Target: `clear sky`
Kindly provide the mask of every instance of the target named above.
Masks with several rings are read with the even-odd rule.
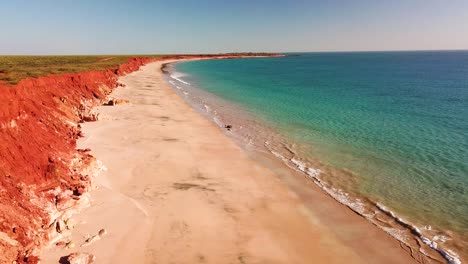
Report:
[[[343,51],[378,50],[468,49],[468,0],[393,0],[389,1],[371,0],[229,0],[168,0],[160,1],[126,0],[0,0],[0,54],[138,54],[181,53],[207,53],[249,51]]]

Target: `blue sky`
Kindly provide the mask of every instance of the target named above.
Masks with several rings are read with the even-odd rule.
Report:
[[[208,53],[250,51],[345,51],[380,50],[468,49],[468,0],[395,0],[389,1],[367,0],[332,0],[328,1],[302,0],[241,0],[233,1],[195,0],[191,1],[171,0],[158,1],[84,0],[42,0],[38,1],[16,0],[12,1],[0,0],[0,30],[2,37],[0,44],[0,54],[138,54],[171,53]]]

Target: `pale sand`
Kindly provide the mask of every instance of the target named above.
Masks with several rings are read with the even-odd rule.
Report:
[[[130,100],[130,104],[99,107],[101,121],[83,124],[84,137],[79,143],[79,148],[92,148],[92,154],[108,168],[96,180],[99,189],[92,192],[92,205],[73,217],[77,223],[71,237],[76,245],[72,250],[53,246],[43,253],[43,263],[58,263],[59,258],[73,252],[88,252],[96,255],[96,263],[272,263],[416,263],[413,259],[389,236],[332,199],[292,171],[279,168],[273,172],[271,162],[258,156],[255,160],[216,126],[196,112],[174,93],[164,81],[160,68],[163,62],[154,62],[119,80],[127,86],[116,89],[112,97]],[[109,233],[89,246],[80,247],[87,235],[95,235],[103,227]]]

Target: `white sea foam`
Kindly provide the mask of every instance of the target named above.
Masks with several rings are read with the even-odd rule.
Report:
[[[340,202],[348,206],[355,211],[369,220],[374,223],[386,232],[396,239],[406,244],[408,238],[405,230],[378,225],[372,218],[373,215],[365,215],[365,205],[357,199],[353,201],[347,195],[343,195],[342,191],[334,189],[330,190],[329,188],[325,187],[323,189],[333,197]],[[462,264],[457,254],[450,250],[446,250],[440,249],[436,241],[430,239],[422,235],[420,229],[410,224],[406,221],[401,218],[397,217],[392,211],[380,204],[376,204],[377,208],[382,211],[386,213],[392,217],[406,228],[410,229],[412,233],[418,236],[424,244],[435,250],[441,254],[449,263],[454,264]]]
[[[421,239],[424,243],[432,248],[437,248],[438,246],[436,242],[429,239],[429,238],[422,236]]]
[[[447,258],[450,263],[455,264],[461,264],[461,260],[460,260],[458,255],[451,250],[447,250],[446,252],[445,250],[445,255],[443,252],[442,254]]]
[[[187,85],[189,85],[191,84],[181,79],[180,77],[184,76],[176,73],[174,73],[170,75],[171,78],[180,82]]]
[[[372,214],[365,214],[365,205],[360,199],[356,199],[349,196],[349,194],[340,189],[332,188],[325,186],[319,177],[320,173],[321,175],[321,170],[309,167],[307,165],[305,162],[293,158],[289,161],[295,165],[296,169],[300,170],[309,176],[317,185],[331,196],[336,200],[345,205],[346,205],[356,212],[368,219],[374,215]]]
[[[307,173],[307,167],[305,163],[296,159],[292,158],[291,161],[293,164],[297,166],[297,168],[303,172]]]
[[[432,227],[430,225],[427,225],[422,228],[425,230],[430,230],[428,231],[432,230]]]
[[[405,230],[398,229],[389,227],[382,226],[378,226],[388,234],[397,240],[403,242],[405,245],[408,238],[407,237]]]
[[[347,206],[357,213],[364,217],[375,224],[387,233],[399,241],[406,244],[408,239],[407,230],[382,226],[377,223],[373,218],[377,212],[368,213],[365,205],[359,198],[353,198],[347,193],[340,189],[327,187],[319,178],[321,171],[318,169],[308,167],[306,163],[297,159],[293,158],[289,160],[277,152],[270,150],[272,154],[287,164],[289,162],[293,164],[295,168],[305,173],[322,189],[337,201]],[[420,229],[399,217],[393,212],[382,205],[377,203],[376,206],[379,210],[385,213],[393,218],[405,228],[410,229],[411,232],[420,238],[423,243],[440,253],[450,264],[462,264],[457,254],[450,250],[444,250],[440,248],[438,242],[442,243],[448,240],[448,238],[444,236],[435,236],[432,240],[422,234]],[[429,225],[422,228],[428,230],[433,229]],[[266,141],[265,146],[269,145]]]
[[[313,167],[308,167],[306,163],[302,161],[292,158],[290,161],[301,171],[305,173],[309,176],[313,178],[317,178],[320,175],[321,171],[320,169],[312,168]]]
[[[213,121],[220,127],[223,127],[223,123],[216,117],[213,117]]]
[[[447,241],[451,239],[443,235],[436,235],[434,236],[433,236],[432,240],[434,241],[438,241],[442,243],[446,242]]]
[[[274,151],[271,151],[272,154],[278,158],[285,162],[287,162],[287,159],[280,154]]]
[[[176,84],[177,83],[171,80],[167,81],[174,87],[178,89],[178,90],[182,90],[182,86],[181,88],[180,86]]]
[[[445,250],[440,248],[434,236],[432,240],[422,234],[420,229],[399,217],[396,216],[392,211],[388,209],[384,206],[380,204],[376,204],[377,208],[386,213],[390,215],[397,221],[404,226],[412,231],[412,233],[418,236],[424,244],[435,250],[441,254],[449,263],[454,264],[461,264],[461,261],[456,253],[449,249]],[[439,242],[443,243],[448,239],[444,236],[441,236],[446,240]]]
[[[180,72],[176,71],[172,71],[171,74],[173,76],[178,78],[182,77],[187,76],[187,74]]]
[[[211,109],[208,105],[204,104],[204,109],[205,107],[206,112],[210,112]]]
[[[320,175],[321,171],[320,169],[308,168],[307,173],[310,176],[315,178],[316,177]]]
[[[346,205],[354,211],[367,219],[373,218],[374,214],[366,214],[366,208],[364,203],[359,199],[350,197],[349,194],[340,189],[330,188],[322,185],[324,190],[331,196],[336,200],[345,205]]]
[[[454,264],[461,264],[461,261],[456,253],[449,249],[447,250],[440,249],[435,241],[429,239],[429,238],[422,236],[421,235],[421,240],[427,245],[433,249],[439,252],[449,263]]]

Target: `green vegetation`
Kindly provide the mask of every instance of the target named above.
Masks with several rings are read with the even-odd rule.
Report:
[[[102,70],[115,67],[125,62],[130,58],[135,57],[156,57],[160,55],[119,55],[115,56],[111,55],[100,55],[98,56],[0,56],[0,83],[3,82],[7,84],[13,85],[17,83],[22,79],[29,77],[37,77],[52,74],[72,73],[96,70]]]
[[[138,57],[154,58],[164,56],[162,55],[96,55],[92,56],[0,56],[0,83],[14,85],[24,78],[44,76],[44,75],[82,72],[96,70],[102,70],[116,67],[131,58]],[[260,53],[244,52],[242,53],[233,53],[202,55],[204,54],[180,55],[181,56],[217,56],[221,55],[238,56],[261,56],[276,55],[271,53]],[[163,55],[166,56],[172,56],[170,55]]]

